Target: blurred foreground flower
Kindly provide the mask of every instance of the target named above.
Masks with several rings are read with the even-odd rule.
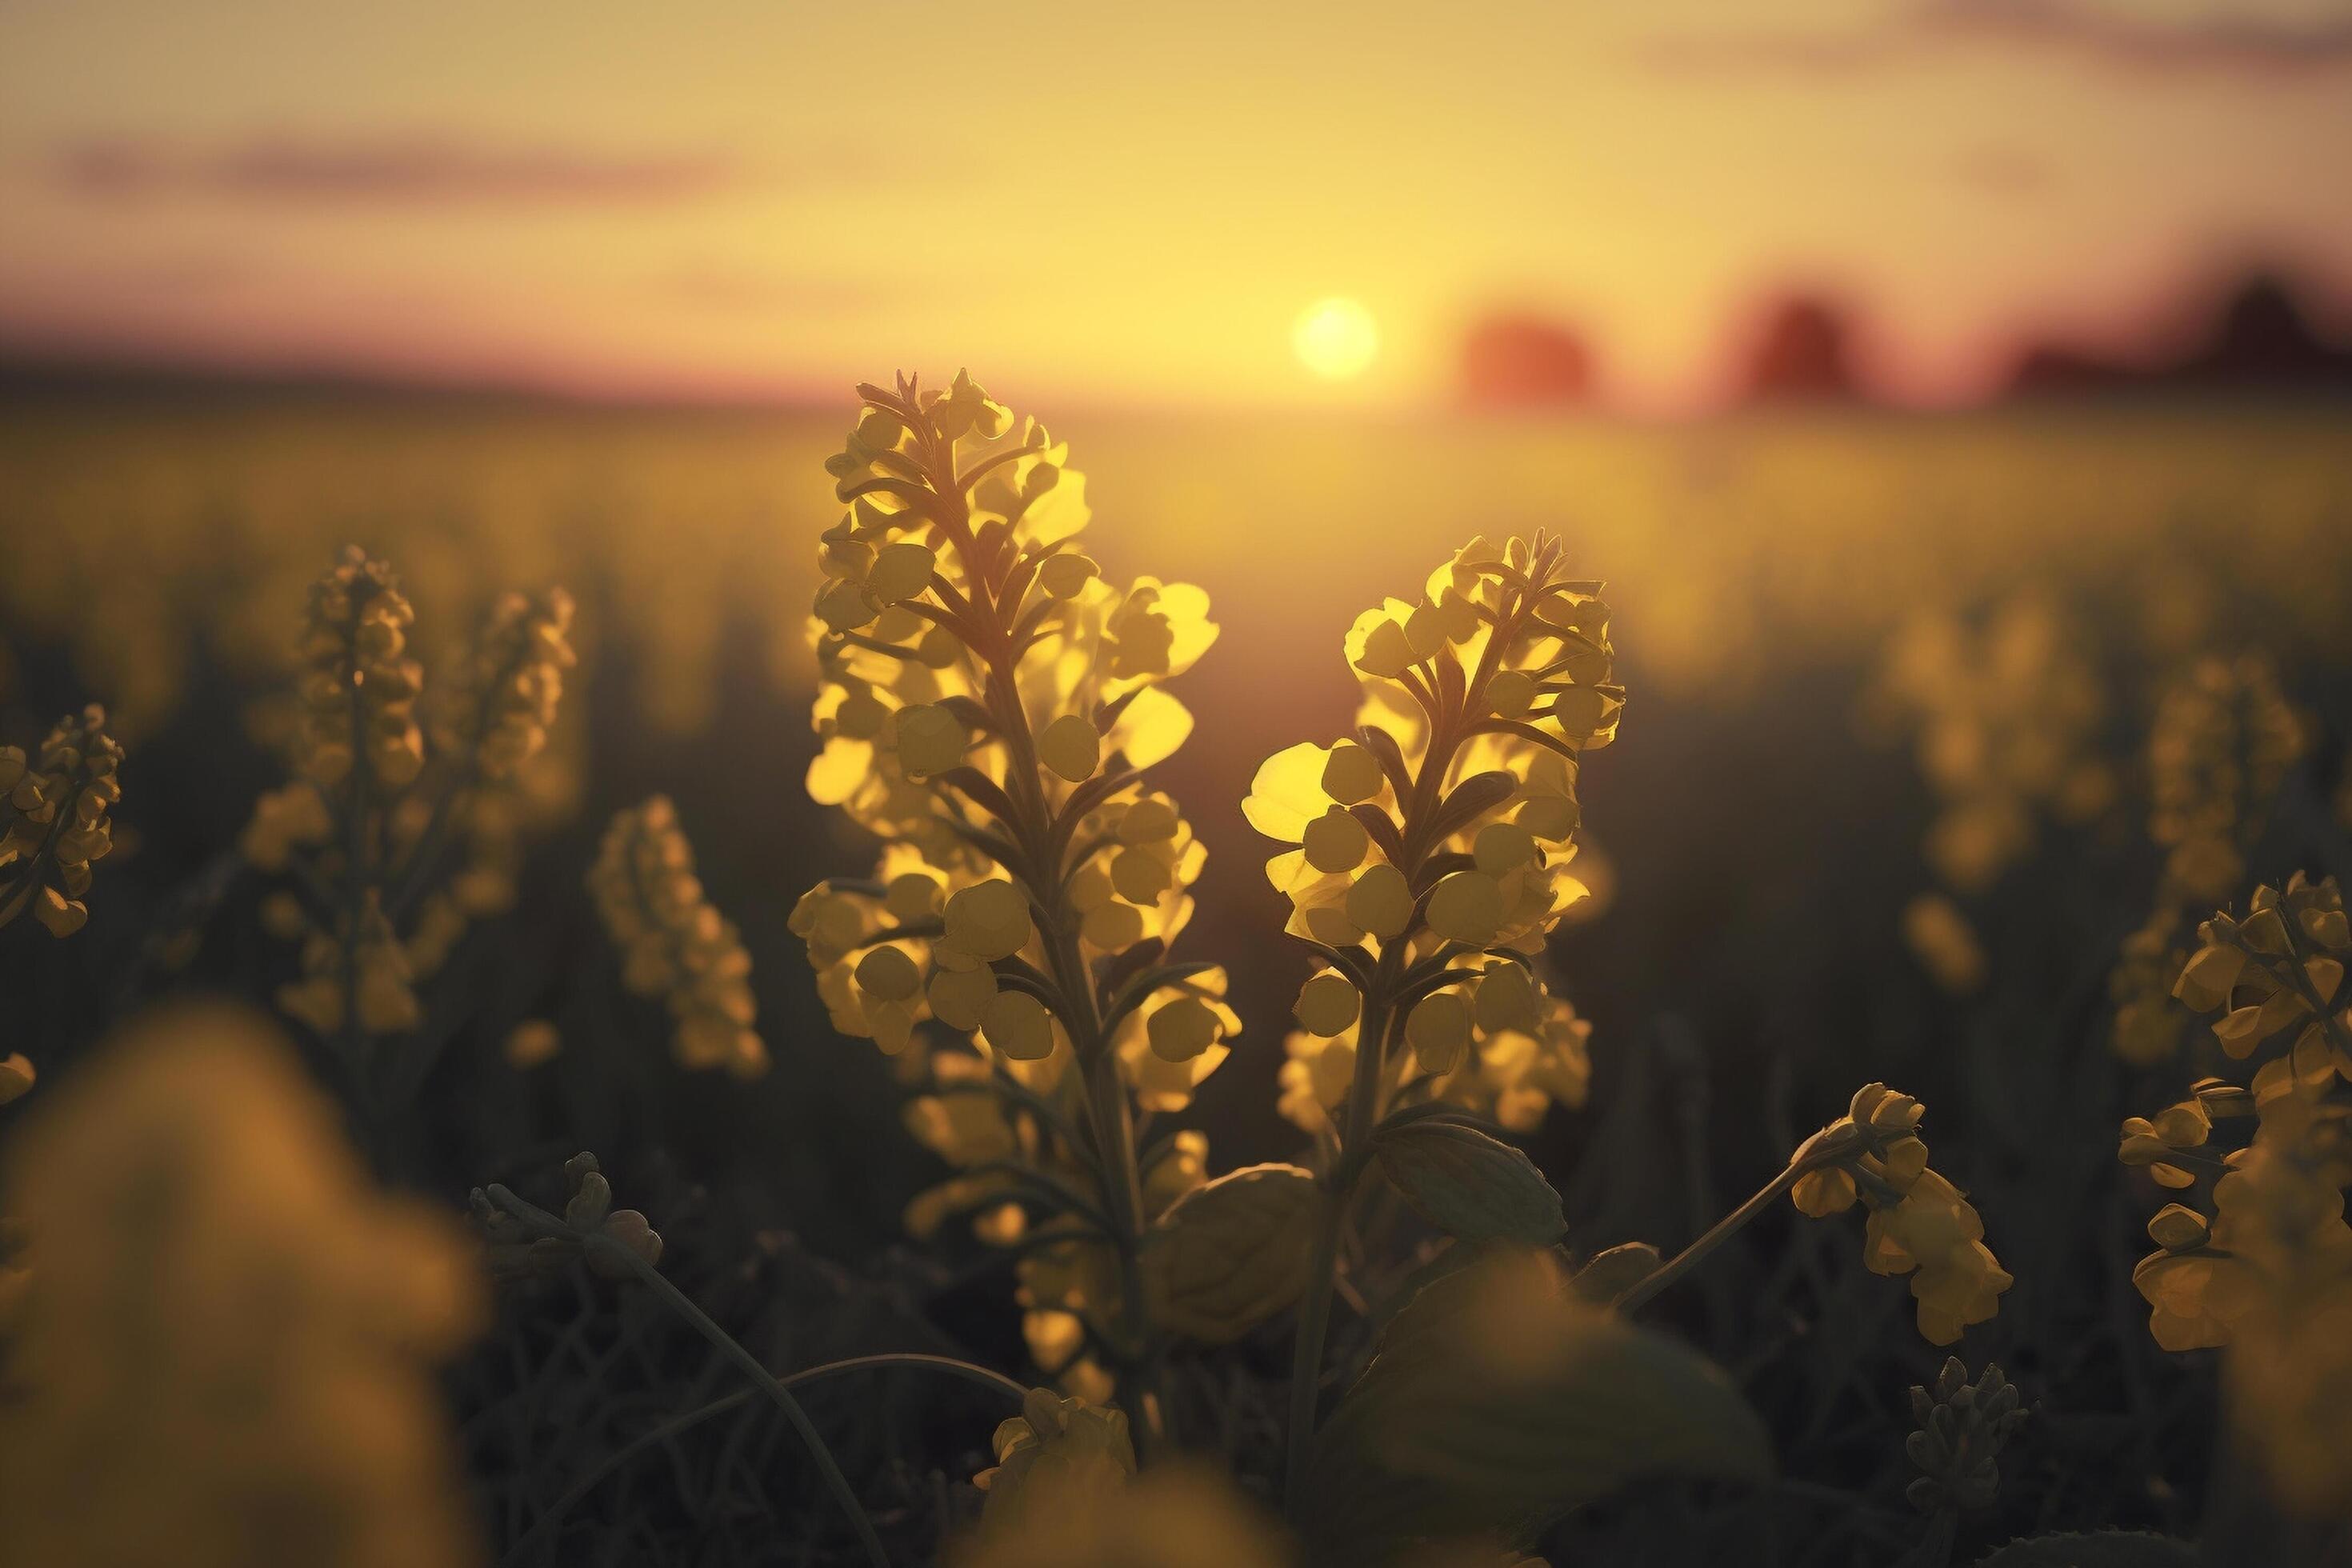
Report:
[[[991,1519],[971,1542],[947,1557],[953,1568],[1280,1568],[1293,1561],[1279,1527],[1240,1494],[1229,1479],[1204,1467],[1179,1462],[1134,1479],[1123,1475],[1116,1484],[1091,1486],[1072,1476],[1034,1473],[1023,1488],[1027,1502],[1015,1520]],[[988,1494],[994,1511],[1004,1483],[1001,1470]]]
[[[481,1309],[469,1249],[437,1216],[373,1194],[334,1130],[333,1114],[268,1027],[242,1013],[207,1009],[163,1014],[135,1025],[45,1103],[11,1148],[0,1204],[28,1237],[21,1298],[5,1329],[7,1400],[0,1403],[0,1529],[9,1561],[58,1568],[169,1562],[185,1568],[241,1568],[259,1563],[368,1568],[469,1563],[477,1554],[452,1477],[431,1365],[473,1332]]]

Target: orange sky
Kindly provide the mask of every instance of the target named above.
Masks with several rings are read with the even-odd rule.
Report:
[[[906,365],[963,364],[1028,395],[1192,404],[1412,403],[1445,396],[1463,326],[1489,307],[1529,308],[1580,322],[1597,342],[1611,388],[1636,405],[1675,407],[1706,392],[1744,310],[1784,281],[1849,289],[1875,325],[1873,364],[1898,388],[1933,397],[1974,385],[2020,329],[2061,324],[2113,335],[2214,268],[2260,255],[2352,281],[2352,8],[2340,0],[1808,0],[1789,4],[1214,4],[523,5],[0,0],[0,342],[23,349],[537,383],[620,395],[802,394]],[[1380,353],[1359,378],[1312,376],[1292,350],[1299,312],[1334,294],[1360,300],[1379,325]]]

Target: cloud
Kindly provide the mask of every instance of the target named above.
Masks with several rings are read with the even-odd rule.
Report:
[[[753,316],[793,315],[871,307],[887,293],[867,279],[815,278],[754,268],[696,263],[651,279],[650,292],[665,300],[715,313]]]
[[[702,198],[745,184],[745,170],[731,157],[704,153],[625,154],[548,146],[489,145],[448,133],[336,140],[273,133],[209,149],[150,138],[100,137],[62,146],[49,159],[49,175],[63,188],[90,199],[126,202],[173,196],[192,196],[282,205],[455,205],[664,204]]]
[[[2352,15],[2300,22],[2219,15],[2177,21],[2155,21],[2087,0],[1922,0],[1896,16],[1857,31],[1844,33],[1759,31],[1681,35],[1657,39],[1643,51],[1654,69],[1688,74],[1784,74],[1833,78],[1935,58],[1955,45],[1988,46],[2074,58],[2092,64],[2144,74],[2228,76],[2268,81],[2352,70]]]

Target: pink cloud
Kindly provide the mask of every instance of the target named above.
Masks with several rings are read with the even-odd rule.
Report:
[[[99,137],[58,148],[48,162],[50,176],[63,188],[91,199],[120,201],[189,196],[292,205],[404,204],[425,205],[663,204],[704,198],[747,184],[746,172],[732,156],[709,153],[619,153],[549,146],[494,145],[445,133],[330,140],[274,132],[216,147],[192,146],[160,138]]]

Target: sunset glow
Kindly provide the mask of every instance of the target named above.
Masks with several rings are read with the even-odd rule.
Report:
[[[2325,18],[2281,0],[2260,29],[2229,26],[2218,1],[1910,6],[1887,0],[1807,0],[1769,7],[1484,7],[1474,24],[1396,0],[1352,5],[1341,28],[1322,7],[1195,6],[1172,15],[1052,2],[998,11],[934,5],[883,40],[857,12],[741,2],[656,14],[627,5],[321,7],[251,0],[219,8],[99,0],[0,10],[0,351],[546,385],[614,396],[827,395],[883,359],[987,363],[1007,384],[1074,400],[1254,405],[1328,399],[1331,365],[1302,376],[1292,336],[1301,305],[1344,287],[1379,307],[1378,352],[1349,381],[1351,398],[1409,406],[1454,396],[1465,333],[1498,310],[1556,319],[1590,342],[1607,401],[1673,408],[1714,396],[1726,353],[1777,290],[1832,290],[1853,307],[1871,372],[1896,393],[1935,400],[1980,385],[2021,333],[2053,330],[2113,341],[2230,268],[2276,259],[2345,294],[2352,217],[2338,164],[2352,138],[2351,56]]]

